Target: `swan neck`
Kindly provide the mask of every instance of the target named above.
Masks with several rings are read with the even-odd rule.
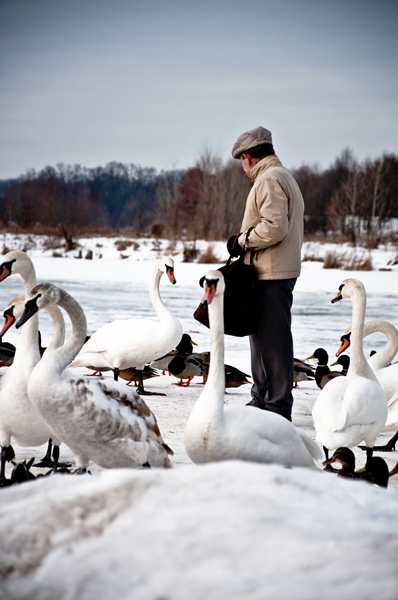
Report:
[[[157,267],[153,273],[151,279],[149,289],[150,300],[153,307],[158,317],[161,318],[165,306],[161,298],[159,289],[160,283],[161,278],[163,274]]]
[[[369,364],[376,369],[382,368],[389,364],[394,358],[398,350],[398,331],[391,323],[381,320],[374,320],[366,322],[364,323],[364,338],[373,333],[379,332],[385,335],[387,339],[387,341],[384,347],[374,355],[368,359]]]
[[[224,331],[223,308],[223,294],[215,296],[208,308],[209,312],[210,336],[210,361],[208,377],[206,387],[212,391],[213,411],[223,411],[225,388],[224,348]]]
[[[63,345],[65,340],[65,324],[63,316],[58,306],[54,305],[50,305],[46,307],[46,311],[50,316],[53,322],[53,336],[46,350],[47,351],[51,351]]]
[[[82,309],[78,302],[68,294],[64,292],[58,302],[58,305],[66,311],[72,323],[72,332],[70,337],[65,344],[60,347],[54,349],[49,352],[47,348],[42,360],[49,357],[56,362],[57,368],[60,373],[72,362],[82,347],[85,341],[87,332],[87,325],[86,318]],[[56,331],[53,334],[60,337],[61,321],[59,318],[54,323]]]
[[[355,289],[351,296],[352,308],[352,322],[351,345],[351,357],[349,371],[351,375],[365,376],[372,379],[376,379],[365,358],[363,350],[363,342],[364,324],[366,309],[366,294],[361,290]]]
[[[29,320],[22,329],[20,343],[17,348],[12,366],[16,370],[20,362],[27,373],[40,359],[40,354],[38,340],[39,319],[38,314],[34,314]],[[25,298],[30,294],[31,290],[35,287],[37,282],[34,268],[32,264],[31,269],[20,274],[23,282]]]

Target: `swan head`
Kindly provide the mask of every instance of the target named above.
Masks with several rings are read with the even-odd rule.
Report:
[[[9,302],[6,307],[3,314],[5,321],[2,329],[0,333],[0,338],[5,335],[5,334],[15,322],[18,319],[22,316],[24,310],[25,300],[25,295],[21,294]]]
[[[18,329],[40,310],[51,304],[57,304],[61,298],[62,290],[51,284],[47,283],[39,284],[32,289],[26,299],[24,311],[22,315],[15,326]]]
[[[165,256],[161,259],[160,259],[157,266],[158,270],[162,272],[162,273],[166,273],[169,279],[172,284],[176,284],[176,279],[174,273],[174,261],[171,257],[167,256]]]
[[[28,255],[24,252],[19,250],[12,250],[3,256],[3,261],[0,266],[0,281],[2,281],[12,274],[24,274],[32,269],[32,264],[31,260]]]
[[[204,295],[201,302],[205,306],[210,304],[214,298],[216,296],[224,293],[225,289],[225,285],[224,278],[221,272],[217,270],[211,270],[200,280],[200,284],[204,289]]]
[[[361,281],[351,278],[345,279],[339,287],[339,291],[337,295],[331,300],[331,303],[334,303],[348,297],[352,297],[355,291],[359,290],[365,294],[365,289],[363,284]]]

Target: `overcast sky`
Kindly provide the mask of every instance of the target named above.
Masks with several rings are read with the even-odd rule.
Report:
[[[0,178],[18,176],[30,168],[38,169],[61,162],[94,167],[114,160],[165,169],[191,167],[206,148],[226,160],[239,134],[260,124],[272,131],[276,152],[288,168],[307,163],[328,167],[346,146],[351,148],[359,160],[389,152],[398,153],[397,85],[398,2],[382,0],[254,0],[248,1],[131,0],[0,0]]]

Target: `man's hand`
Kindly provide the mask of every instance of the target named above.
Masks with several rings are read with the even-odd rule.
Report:
[[[245,249],[240,246],[238,242],[238,238],[240,234],[236,235],[232,235],[228,240],[227,245],[227,249],[231,257],[240,257],[245,255]]]

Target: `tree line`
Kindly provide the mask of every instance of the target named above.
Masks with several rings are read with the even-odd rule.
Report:
[[[226,239],[233,233],[238,232],[251,183],[236,160],[224,161],[206,149],[195,165],[189,169],[157,172],[154,168],[143,168],[137,165],[112,162],[103,167],[89,168],[61,164],[38,171],[31,170],[17,178],[0,182],[1,225],[3,229],[17,226],[24,231],[60,231],[66,238],[83,234],[110,231],[123,231],[133,236],[149,235],[191,241],[199,239],[213,240]],[[386,222],[398,215],[398,204],[394,202],[398,194],[398,158],[393,153],[359,163],[350,150],[346,148],[329,168],[321,170],[317,165],[304,165],[293,172],[303,193],[305,204],[305,230],[307,234],[339,234],[355,244],[364,239],[376,247],[382,238]]]

